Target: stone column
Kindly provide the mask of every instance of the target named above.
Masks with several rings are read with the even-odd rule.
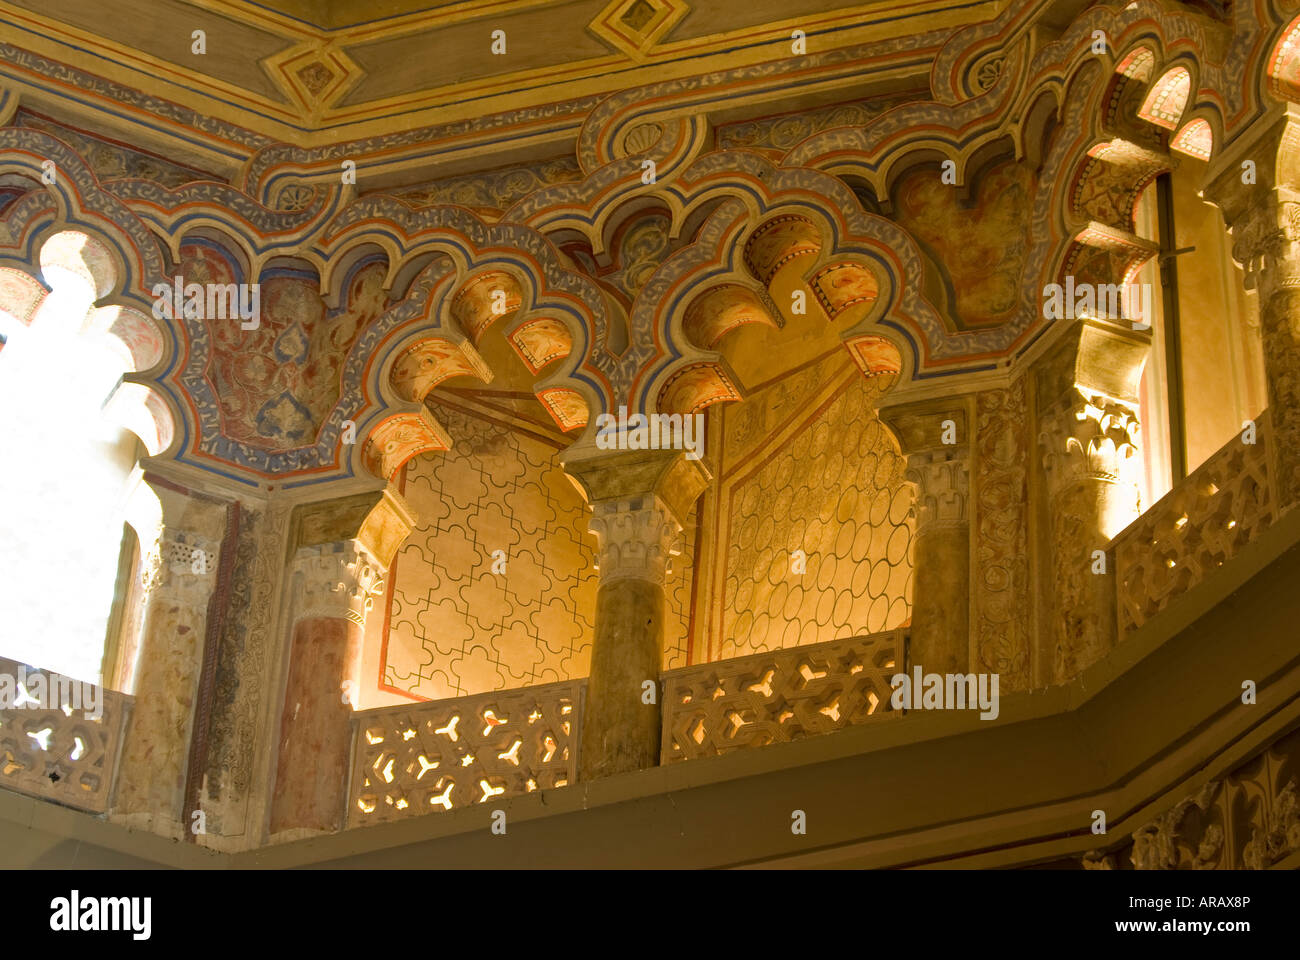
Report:
[[[925,672],[966,673],[970,662],[970,528],[968,508],[970,484],[970,401],[966,396],[918,401],[882,407],[880,418],[891,427],[907,460],[906,479],[915,489],[912,614],[907,667],[920,666]]]
[[[1089,320],[1071,327],[1048,358],[1035,368],[1039,439],[1046,482],[1050,582],[1047,586],[1051,625],[1049,678],[1054,684],[1067,682],[1106,654],[1117,640],[1116,597],[1113,560],[1108,554],[1109,541],[1140,514],[1138,443],[1138,385],[1149,348],[1149,336],[1105,321]]]
[[[1289,103],[1256,120],[1223,151],[1211,167],[1205,194],[1221,208],[1232,239],[1232,256],[1246,271],[1246,289],[1257,289],[1272,433],[1267,450],[1272,483],[1282,511],[1300,504],[1300,107]]]
[[[381,588],[384,571],[356,540],[301,547],[291,563],[290,584],[295,596],[289,667],[281,719],[275,787],[272,802],[270,829],[272,836],[290,828],[331,830],[339,828],[351,746],[351,704],[360,686],[360,667],[366,615],[373,603],[373,595]]]
[[[134,701],[119,764],[112,819],[175,838],[188,836],[188,815],[183,809],[191,738],[212,604],[224,602],[217,592],[219,559],[227,524],[227,505],[222,501],[183,489],[148,473],[145,478],[162,504],[162,524],[158,544],[146,552],[144,588],[147,592],[144,623],[135,674]]]
[[[344,798],[351,758],[351,718],[362,688],[361,668],[367,615],[382,590],[387,568],[414,520],[401,498],[389,491],[377,500],[372,494],[310,507],[297,517],[296,549],[288,571],[291,599],[288,664],[280,723],[269,825],[270,836],[292,831],[294,836],[341,828]],[[326,536],[338,536],[341,529],[356,533],[355,538],[312,542]]]
[[[616,452],[566,461],[564,468],[582,484],[592,508],[591,528],[599,540],[599,583],[591,664],[583,712],[579,759],[579,780],[589,780],[655,766],[659,763],[662,720],[658,674],[662,671],[666,565],[671,545],[680,532],[688,509],[710,479],[703,466],[675,451]],[[645,681],[654,683],[653,703],[645,703]]]

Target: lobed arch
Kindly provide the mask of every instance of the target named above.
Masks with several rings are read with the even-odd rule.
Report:
[[[6,289],[21,288],[26,292],[26,321],[30,321],[49,287],[33,274],[38,263],[56,254],[61,236],[76,235],[86,239],[63,259],[60,266],[84,277],[93,290],[100,326],[118,341],[129,358],[128,369],[112,402],[124,424],[141,439],[150,458],[175,459],[199,430],[188,416],[184,392],[174,383],[183,334],[173,322],[154,313],[153,285],[167,281],[168,271],[161,250],[150,230],[115,196],[101,189],[87,163],[67,144],[39,131],[24,128],[8,131],[6,148],[0,150],[0,175],[17,175],[34,187],[0,213],[9,238],[0,244],[0,270],[8,279]],[[42,183],[45,159],[53,162],[53,183]]]
[[[1189,101],[1194,82],[1192,70],[1195,64],[1184,64],[1180,63],[1170,67],[1152,84],[1138,111],[1138,118],[1171,131],[1177,128]]]
[[[1215,145],[1220,142],[1215,133],[1211,118],[1207,116],[1196,116],[1184,121],[1170,140],[1170,150],[1178,152],[1208,162],[1214,153]]]
[[[685,337],[700,350],[711,350],[730,332],[745,324],[759,323],[778,329],[781,325],[779,319],[774,317],[755,291],[743,284],[731,282],[721,282],[696,295],[683,312],[682,329]]]
[[[936,90],[952,89],[942,102],[907,104],[876,118],[865,127],[822,131],[795,147],[782,162],[786,165],[813,166],[852,179],[887,206],[892,170],[905,170],[919,163],[949,160],[955,164],[959,185],[973,175],[970,158],[1001,136],[1011,136],[1016,156],[1039,162],[1043,132],[1068,104],[1066,92],[1093,63],[1118,67],[1122,83],[1144,83],[1149,75],[1164,75],[1155,66],[1177,63],[1190,72],[1190,102],[1210,110],[1244,112],[1247,96],[1239,90],[1222,96],[1217,91],[1225,77],[1222,63],[1204,63],[1204,51],[1221,49],[1219,27],[1171,13],[1153,0],[1139,0],[1120,9],[1092,7],[1073,22],[1060,39],[1039,49],[1028,62],[1018,46],[1008,51],[1002,74],[1019,77],[1018,92],[973,110],[972,106],[1005,86],[997,83],[982,97],[961,98],[957,80],[961,66],[984,56],[986,34],[1009,36],[1017,17],[1010,11],[991,26],[967,28],[956,34],[935,65],[936,76],[945,75],[952,82],[936,85]],[[1094,32],[1105,33],[1107,53],[1093,54]],[[1255,42],[1258,27],[1246,31],[1246,37]]]
[[[107,260],[97,279],[99,300],[119,302],[145,312],[152,306],[151,286],[166,277],[166,263],[151,231],[114,195],[100,188],[88,164],[67,144],[38,130],[20,128],[7,131],[5,148],[0,149],[0,176],[15,177],[39,185],[24,197],[11,203],[2,214],[10,240],[0,245],[0,266],[9,265],[21,269],[34,261],[45,240],[64,229],[78,230],[99,243]]]
[[[576,388],[568,371],[582,361],[572,349],[583,333],[571,316],[566,319],[520,264],[498,254],[476,262],[463,258],[464,271],[451,255],[428,257],[426,266],[412,281],[406,295],[376,325],[383,338],[370,347],[374,354],[367,362],[367,407],[356,418],[359,445],[354,466],[388,481],[402,465],[420,453],[448,450],[454,440],[426,408],[425,400],[439,384],[454,377],[468,375],[487,383],[495,376],[476,348],[490,329],[498,331],[527,367],[528,355],[519,345],[542,344],[547,337],[537,338],[538,326],[550,331],[550,348],[529,371],[536,376],[546,366],[552,371],[534,383],[534,393],[564,431],[586,425],[587,411],[601,400]],[[491,301],[467,300],[461,294],[504,276],[514,279],[518,301],[506,315],[491,317]],[[489,310],[485,323],[465,321],[466,303]]]
[[[603,299],[598,287],[582,274],[570,269],[552,243],[532,229],[516,224],[487,224],[462,207],[444,206],[413,210],[388,197],[364,198],[345,212],[334,232],[322,242],[327,258],[343,257],[358,244],[377,244],[389,251],[394,283],[409,289],[417,282],[408,280],[417,264],[445,259],[448,269],[460,280],[476,272],[494,270],[507,273],[518,287],[522,316],[541,310],[565,324],[574,342],[572,374],[584,380],[592,401],[608,392],[597,359],[593,369],[577,369],[594,345],[604,340]],[[443,327],[452,319],[439,308],[428,313],[426,321],[434,327]]]
[[[1073,164],[1063,221],[1068,238],[1057,272],[1044,276],[1044,281],[1059,282],[1069,273],[1100,283],[1128,283],[1155,251],[1150,243],[1135,237],[1136,206],[1143,190],[1160,175],[1172,169],[1171,152],[1181,152],[1208,162],[1223,136],[1224,123],[1218,98],[1195,96],[1202,87],[1202,62],[1183,37],[1169,43],[1150,33],[1133,40],[1114,61],[1104,100],[1096,105],[1100,121],[1087,126],[1088,137],[1066,160]]]
[[[694,242],[668,259],[654,276],[634,310],[633,329],[651,320],[656,330],[656,356],[639,376],[633,402],[644,403],[659,397],[682,369],[717,360],[692,342],[684,325],[694,297],[686,291],[708,290],[721,283],[769,284],[780,272],[793,270],[813,300],[818,285],[838,263],[870,279],[870,293],[851,304],[827,295],[830,316],[838,320],[846,307],[868,302],[871,306],[842,331],[845,340],[892,324],[894,342],[912,351],[925,338],[920,328],[939,337],[947,325],[921,291],[923,263],[919,250],[904,230],[886,219],[862,212],[846,184],[821,172],[775,167],[755,154],[725,154],[725,163],[712,156],[702,159],[665,190],[676,193],[683,216],[721,199],[708,216]],[[719,366],[717,381],[735,383],[734,372]],[[914,359],[908,369],[919,367],[923,359]]]

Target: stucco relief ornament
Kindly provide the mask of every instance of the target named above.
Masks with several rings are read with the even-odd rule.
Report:
[[[142,602],[147,604],[149,596],[154,592],[161,582],[162,562],[162,550],[161,539],[157,539],[144,551],[139,574],[139,581],[142,593]]]
[[[647,152],[657,144],[663,137],[663,128],[659,123],[647,122],[636,126],[625,135],[621,144],[624,154],[628,156],[635,156]]]

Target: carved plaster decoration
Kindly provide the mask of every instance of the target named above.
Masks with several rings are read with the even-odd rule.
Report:
[[[1083,869],[1122,869],[1125,862],[1138,870],[1270,869],[1300,851],[1300,801],[1294,769],[1295,752],[1300,743],[1300,732],[1293,729],[1220,777],[1210,781],[1109,848],[1090,851],[1081,857]]]

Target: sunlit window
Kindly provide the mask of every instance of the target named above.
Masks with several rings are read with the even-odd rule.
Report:
[[[0,654],[91,682],[101,681],[106,638],[121,562],[124,524],[141,487],[137,437],[109,418],[104,407],[132,362],[125,345],[108,331],[118,308],[94,308],[95,292],[87,274],[61,264],[86,238],[64,234],[60,244],[47,243],[42,255],[42,274],[51,291],[26,325],[0,300],[0,333],[5,341],[0,356],[0,449],[4,449],[4,509],[0,516],[0,596]]]
[[[1246,291],[1243,274],[1231,258],[1228,235],[1219,210],[1202,199],[1197,190],[1205,175],[1205,162],[1182,156],[1175,170],[1145,189],[1137,208],[1137,234],[1161,246],[1161,254],[1144,265],[1133,279],[1153,289],[1152,349],[1140,385],[1144,469],[1143,510],[1150,506],[1240,432],[1244,421],[1257,418],[1267,403],[1256,299]]]

